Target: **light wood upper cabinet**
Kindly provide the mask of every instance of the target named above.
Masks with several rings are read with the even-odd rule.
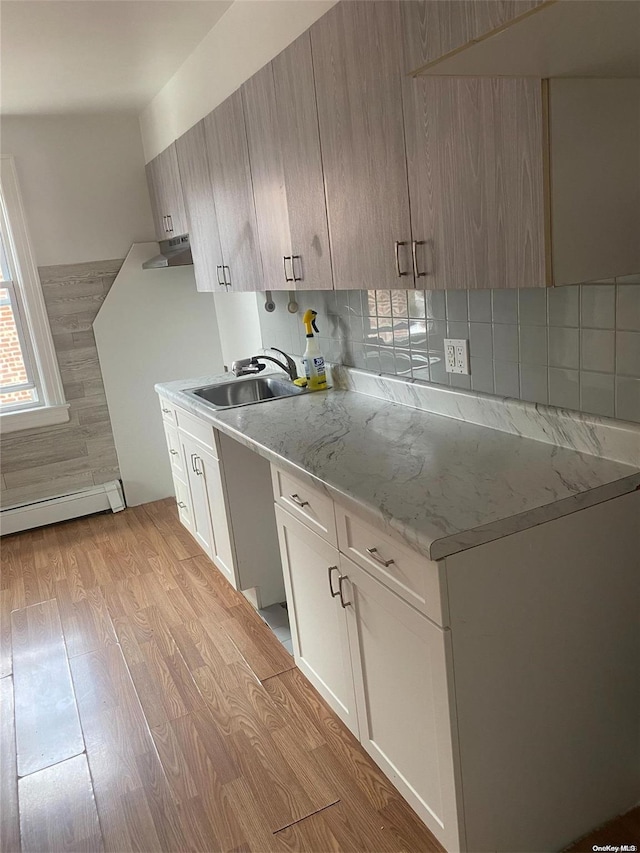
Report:
[[[272,66],[270,62],[243,84],[241,88],[244,106],[254,198],[265,290],[293,289],[294,280],[286,187],[285,183],[280,130],[278,126]]]
[[[184,234],[188,231],[175,142],[146,165],[147,179],[157,240],[166,240]]]
[[[407,49],[405,61],[405,71],[412,72],[433,61],[501,27],[505,24],[545,3],[547,0],[408,0],[401,4],[405,23],[404,38]]]
[[[408,197],[401,86],[402,74],[402,39],[399,3],[355,0],[337,4],[311,27],[311,35],[335,288],[370,289],[408,288],[413,286],[411,259],[411,230]]]
[[[324,183],[310,35],[308,30],[272,61],[275,86],[276,106],[286,190],[292,253],[300,257],[294,261],[295,273],[299,280],[295,282],[296,289],[331,289],[333,284]]]
[[[460,289],[559,286],[629,274],[640,268],[640,145],[640,82],[636,80],[558,79],[543,81],[530,78],[427,77],[406,78],[403,87],[411,217],[417,256],[417,284],[427,289]]]
[[[305,34],[242,86],[258,230],[266,289],[332,289],[332,280],[325,198],[309,33]]]
[[[224,274],[231,290],[240,291],[259,291],[265,289],[263,280],[252,186],[241,92],[237,90],[204,119],[205,136],[224,266]]]
[[[176,147],[193,258],[196,286],[199,291],[214,291],[224,289],[222,268],[224,263],[221,249],[216,211],[214,201],[205,140],[204,121],[201,121],[177,140]]]
[[[528,79],[422,78],[405,81],[405,119],[410,202],[418,286],[428,289],[464,289],[544,286],[547,278],[545,228],[543,109],[541,82]]]

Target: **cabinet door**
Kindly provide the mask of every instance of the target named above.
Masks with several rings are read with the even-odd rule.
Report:
[[[406,72],[412,72],[485,35],[542,4],[545,0],[406,0],[401,4],[404,26],[404,41],[407,50],[405,68]]]
[[[181,433],[180,438],[183,456],[183,462],[189,489],[191,512],[192,534],[204,551],[211,557],[213,553],[211,524],[205,480],[201,466],[199,466],[197,461],[202,452],[200,446]]]
[[[449,695],[447,658],[450,644],[450,630],[440,628],[382,586],[359,567],[341,555],[344,592],[351,618],[348,624],[360,736],[362,745],[448,850],[459,849],[450,705],[454,699]]]
[[[223,261],[206,147],[203,121],[202,120],[177,140],[176,147],[194,265],[197,291],[214,291],[224,289],[222,274]]]
[[[232,291],[255,291],[264,290],[258,244],[257,229],[241,91],[237,90],[204,119],[205,135],[222,251],[227,279]]]
[[[289,220],[281,143],[281,136],[276,109],[275,89],[272,64],[269,63],[249,79],[242,87],[256,216],[265,290],[294,289],[292,266]]]
[[[145,168],[149,193],[154,224],[154,229],[157,240],[164,240],[170,238],[169,228],[169,224],[163,204],[160,167],[159,155],[147,164]]]
[[[147,165],[146,170],[157,240],[164,240],[187,233],[188,229],[187,225],[175,143],[173,143]]]
[[[423,77],[405,81],[405,120],[413,239],[415,239],[417,283],[427,289],[466,289],[546,286],[548,271],[546,259],[542,88],[539,79],[430,78]]]
[[[374,0],[355,0],[339,3],[312,26],[311,35],[335,288],[369,289],[412,288],[411,241],[401,87],[402,42],[399,3]]]
[[[355,708],[353,677],[351,669],[347,622],[350,615],[349,608],[342,608],[338,592],[339,556],[337,550],[276,505],[278,532],[296,664],[337,714],[356,735],[358,730]]]
[[[212,533],[211,545],[212,549],[212,558],[216,565],[236,589],[238,585],[236,575],[234,554],[232,546],[225,494],[221,473],[220,464],[210,452],[199,449],[196,460],[196,468],[201,471],[205,486],[209,514]]]
[[[291,248],[296,279],[294,288],[310,290],[332,289],[333,283],[322,163],[310,35],[308,30],[275,58],[272,63],[274,77],[278,127],[280,131],[280,143],[286,188]]]

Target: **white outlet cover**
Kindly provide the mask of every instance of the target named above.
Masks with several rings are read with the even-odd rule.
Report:
[[[445,359],[445,368],[446,372],[450,373],[470,375],[469,344],[468,339],[444,339]]]

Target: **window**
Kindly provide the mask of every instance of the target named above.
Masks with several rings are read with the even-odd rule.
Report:
[[[33,407],[39,400],[34,365],[23,307],[21,306],[20,293],[16,285],[15,274],[10,267],[2,233],[0,231],[0,410],[4,412]]]
[[[13,159],[3,159],[0,163],[0,425],[5,432],[64,422],[69,419],[40,283],[30,247],[21,199]]]

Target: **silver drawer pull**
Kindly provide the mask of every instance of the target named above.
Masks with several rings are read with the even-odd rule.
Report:
[[[376,547],[372,548],[367,548],[366,550],[369,555],[377,562],[384,567],[388,567],[394,563],[393,559],[386,560],[380,556]]]
[[[302,500],[297,493],[289,495],[290,499],[300,507],[305,507],[303,506],[309,505],[309,502],[305,500]]]
[[[172,411],[166,408],[162,408],[162,412],[168,414]]]
[[[184,502],[178,501],[177,504],[179,508],[186,509],[187,507],[187,506]]]
[[[170,449],[170,454],[173,455],[178,455],[178,451],[174,450],[175,449]]]

